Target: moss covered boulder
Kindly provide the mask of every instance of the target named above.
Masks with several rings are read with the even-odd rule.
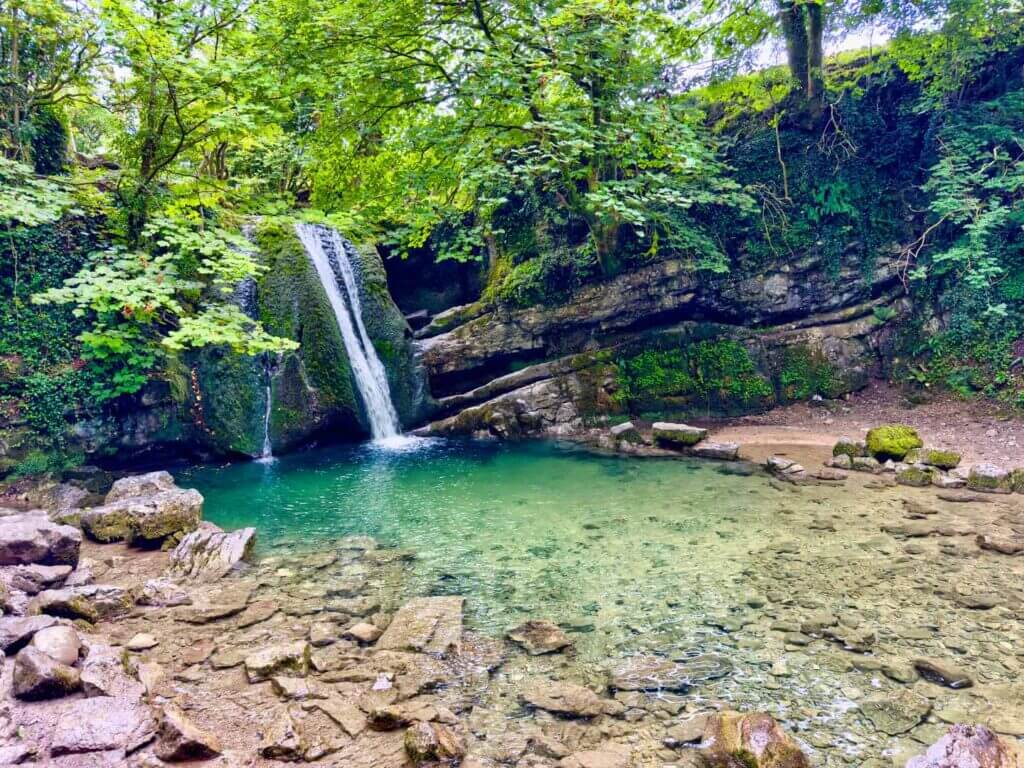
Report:
[[[1010,472],[999,466],[989,463],[979,463],[971,467],[966,486],[972,490],[991,493],[1012,493],[1013,481]]]
[[[902,460],[911,450],[922,447],[923,443],[915,429],[909,426],[900,424],[888,424],[868,430],[866,443],[869,453],[878,460],[883,462],[889,459]]]
[[[919,465],[910,465],[897,470],[896,475],[896,481],[898,484],[915,487],[927,487],[933,483],[933,477],[935,470],[930,467]]]
[[[653,437],[658,444],[670,448],[687,448],[695,445],[706,438],[707,430],[702,428],[694,427],[684,424],[664,422],[657,422],[652,426]]]
[[[955,469],[961,461],[961,454],[951,450],[931,447],[926,447],[915,449],[908,452],[905,457],[905,462],[922,464],[945,470]]]
[[[843,436],[837,441],[833,447],[832,453],[833,457],[845,455],[851,458],[867,456],[867,447],[863,441],[856,441],[849,437]]]

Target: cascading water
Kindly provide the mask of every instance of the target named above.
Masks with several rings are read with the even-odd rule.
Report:
[[[374,441],[393,440],[400,436],[400,423],[392,401],[385,370],[369,338],[363,321],[360,296],[350,256],[355,249],[336,230],[318,225],[297,223],[294,229],[316,269],[336,317],[359,393],[364,405]],[[338,277],[344,286],[344,296]]]

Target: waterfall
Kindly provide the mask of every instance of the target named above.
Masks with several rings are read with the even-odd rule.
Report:
[[[385,370],[368,336],[362,317],[361,301],[351,259],[355,254],[355,248],[335,230],[324,226],[296,223],[295,230],[314,266],[328,297],[341,332],[359,394],[363,402],[373,438],[377,441],[397,437],[400,433],[400,424],[391,398]],[[339,283],[339,278],[344,287],[344,293]]]

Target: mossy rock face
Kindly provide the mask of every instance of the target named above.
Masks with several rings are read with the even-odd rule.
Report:
[[[197,384],[202,396],[201,408],[193,407],[193,418],[201,418],[202,424],[198,425],[203,441],[222,454],[240,454],[258,457],[262,451],[265,405],[266,376],[262,358],[237,354],[226,348],[204,350],[195,357]]]
[[[973,465],[970,471],[966,486],[972,490],[994,493],[1011,493],[1013,489],[1013,477],[1010,472],[996,465],[985,463]]]
[[[654,423],[652,430],[654,439],[660,444],[672,447],[691,447],[705,439],[707,435],[707,430],[702,428],[694,427],[688,425],[663,422]]]
[[[871,429],[867,434],[867,447],[870,454],[881,462],[890,459],[901,460],[913,449],[922,447],[923,443],[914,428],[906,425],[896,424],[890,424]]]

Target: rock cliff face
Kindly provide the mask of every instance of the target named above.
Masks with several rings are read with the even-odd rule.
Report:
[[[681,261],[667,260],[583,289],[568,304],[508,311],[476,305],[458,308],[440,316],[417,334],[420,357],[429,375],[441,417],[423,430],[430,433],[488,433],[505,437],[574,431],[593,418],[621,413],[670,412],[697,415],[729,415],[757,411],[778,403],[819,396],[836,397],[861,387],[879,369],[893,333],[881,319],[901,310],[901,289],[894,261],[880,262],[869,276],[849,266],[832,277],[813,257],[762,274],[710,280],[692,273]]]
[[[337,322],[315,270],[289,222],[269,222],[257,227],[252,235],[267,270],[258,282],[250,279],[238,287],[235,299],[251,317],[259,318],[271,333],[298,341],[300,349],[282,356],[242,356],[220,347],[189,355],[167,381],[156,382],[113,414],[74,425],[74,440],[88,455],[135,461],[146,455],[182,454],[260,456],[263,450],[268,391],[271,399],[269,431],[273,451],[284,452],[321,438],[332,440],[362,439],[369,431]],[[387,371],[392,397],[403,425],[409,428],[422,422],[431,407],[422,369],[414,358],[412,332],[389,293],[383,265],[374,247],[363,247],[360,251],[357,273],[366,329]]]

